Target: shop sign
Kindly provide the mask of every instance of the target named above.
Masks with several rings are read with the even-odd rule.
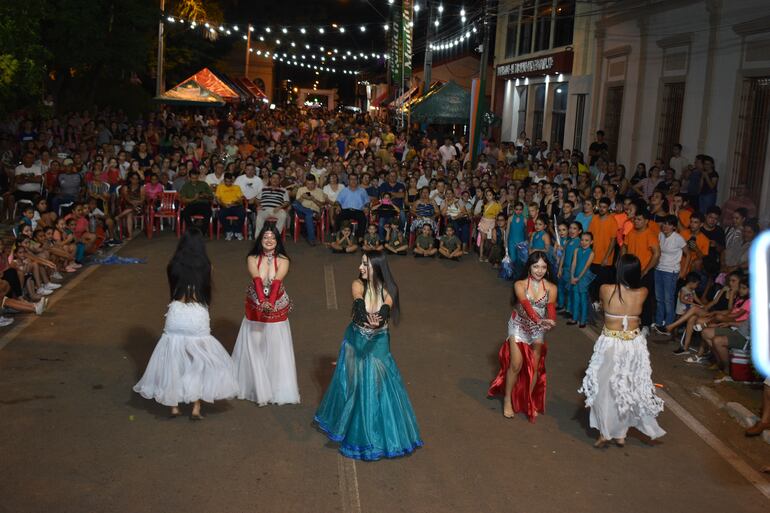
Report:
[[[571,73],[573,51],[567,51],[547,56],[510,63],[498,66],[496,75],[499,77],[510,76],[528,76],[549,73]]]

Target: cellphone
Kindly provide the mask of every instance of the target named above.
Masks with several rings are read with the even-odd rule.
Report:
[[[749,256],[749,272],[752,301],[750,312],[752,359],[756,369],[765,377],[770,377],[770,295],[767,291],[770,287],[770,230],[765,230],[752,243]]]

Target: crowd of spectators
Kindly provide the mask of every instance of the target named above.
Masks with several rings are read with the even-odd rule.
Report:
[[[691,161],[676,144],[667,163],[659,159],[637,163],[632,172],[612,159],[603,133],[598,131],[587,155],[520,134],[515,141],[499,144],[490,139],[474,164],[465,138],[444,137],[439,131],[400,130],[365,114],[342,111],[234,107],[227,110],[190,111],[165,109],[134,119],[117,110],[84,111],[45,119],[18,117],[0,127],[2,217],[12,222],[12,234],[4,240],[3,306],[18,310],[41,312],[63,273],[76,272],[86,255],[157,228],[153,216],[170,190],[183,227],[195,225],[213,234],[215,225],[227,241],[252,237],[267,221],[276,223],[280,231],[304,232],[307,242],[343,254],[371,248],[420,258],[475,259],[506,270],[515,269],[530,249],[547,251],[560,287],[560,306],[571,324],[586,325],[600,285],[612,280],[614,259],[626,251],[637,255],[643,263],[643,284],[651,291],[642,316],[644,328],[665,337],[684,330],[676,352],[694,363],[708,363],[726,371],[728,349],[742,347],[748,341],[748,247],[759,231],[754,203],[739,189],[721,207],[715,204],[720,177],[712,157],[698,154]],[[695,333],[702,340],[696,353],[689,350]]]

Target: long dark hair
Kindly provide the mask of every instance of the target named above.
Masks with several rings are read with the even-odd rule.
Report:
[[[211,264],[206,251],[205,240],[201,232],[195,228],[190,228],[181,238],[174,254],[167,267],[167,274],[170,290],[170,299],[188,302],[197,302],[208,306],[211,301]]]
[[[365,293],[370,286],[375,290],[379,290],[381,286],[387,291],[392,301],[390,316],[393,324],[398,324],[400,316],[400,312],[399,289],[391,272],[384,252],[380,251],[366,251],[365,254],[372,269],[372,273],[368,280],[363,280]]]
[[[622,255],[617,259],[616,268],[615,289],[612,294],[614,295],[616,291],[622,304],[621,285],[631,289],[637,289],[641,287],[641,263],[638,257],[632,254],[627,254]]]
[[[519,281],[527,279],[530,274],[530,268],[535,264],[541,260],[545,262],[547,270],[543,280],[553,283],[551,266],[545,252],[541,250],[533,250],[535,251],[530,251],[526,262],[519,277]],[[515,286],[512,291],[511,304],[513,307],[518,301],[515,291]]]
[[[262,239],[267,232],[272,232],[276,240],[275,255],[282,256],[288,260],[290,260],[286,252],[281,235],[277,228],[276,224],[273,222],[266,222],[259,233],[252,248],[248,254],[250,256],[260,256],[264,254],[264,251],[262,245]]]

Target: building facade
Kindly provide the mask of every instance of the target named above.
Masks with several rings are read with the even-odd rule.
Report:
[[[585,35],[591,28],[590,17],[585,16],[585,3],[572,0],[502,0],[498,7],[494,69],[493,112],[502,119],[499,136],[502,141],[515,141],[523,131],[530,140],[542,139],[568,148],[584,146],[585,126],[575,126],[575,108],[586,109],[584,96],[581,105],[576,105],[577,97],[590,93],[591,65],[591,46]]]
[[[611,156],[628,166],[660,158],[667,163],[673,144],[682,143],[684,156],[691,162],[698,153],[713,156],[719,176],[718,201],[723,202],[745,187],[759,211],[760,222],[765,226],[770,222],[770,4],[765,0],[743,0],[736,2],[721,0],[652,0],[621,9],[607,8],[600,18],[594,21],[594,78],[591,94],[590,133],[602,128],[607,135]]]
[[[744,189],[757,206],[761,224],[770,224],[770,8],[767,0],[625,0],[621,2],[569,2],[546,0],[502,0],[498,13],[493,110],[502,120],[500,140],[513,142],[523,130],[531,140],[541,139],[586,152],[597,130],[604,130],[611,157],[632,172],[637,162],[650,163],[658,157],[667,163],[674,143],[683,145],[683,155],[692,163],[696,154],[712,155],[719,175],[718,202],[723,202]]]

